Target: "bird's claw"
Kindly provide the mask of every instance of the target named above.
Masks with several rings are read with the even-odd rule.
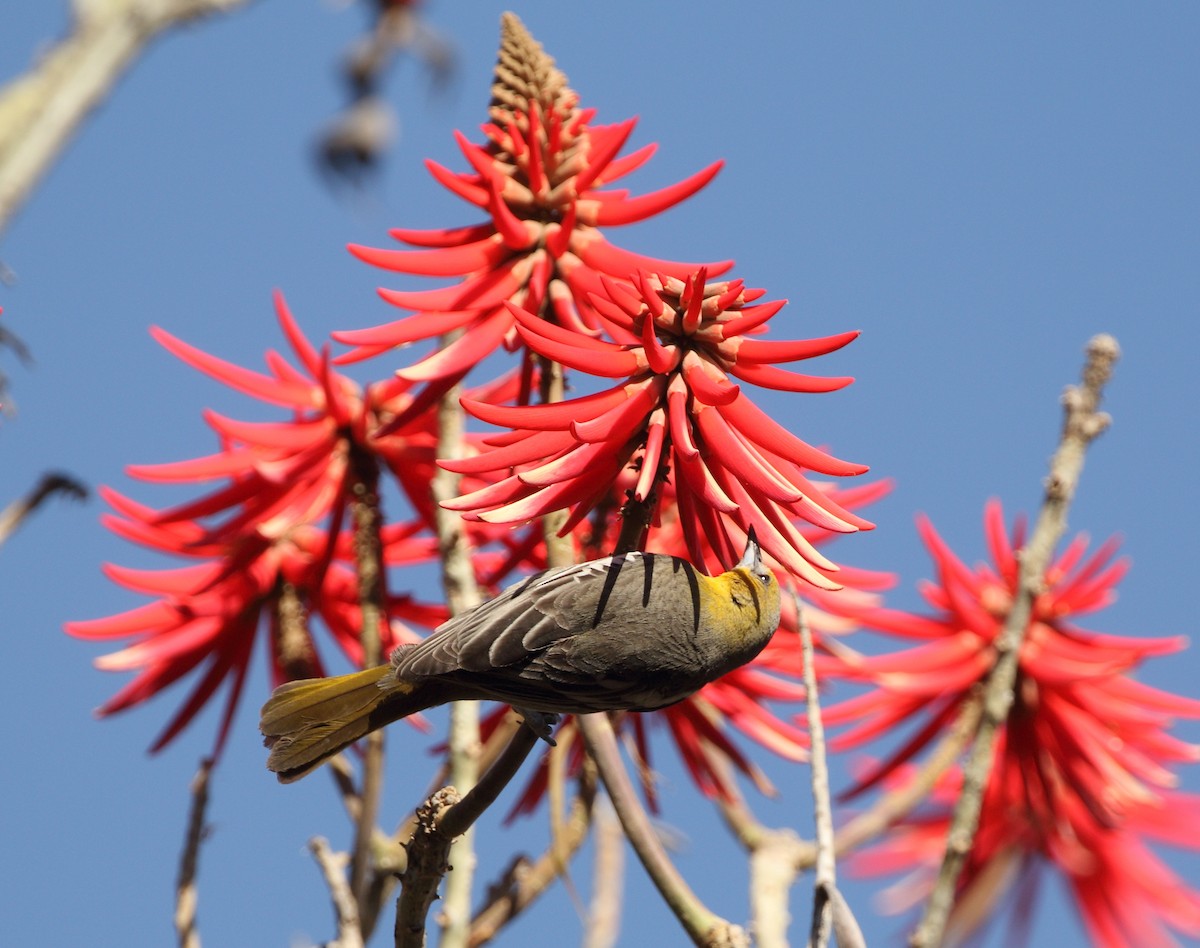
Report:
[[[553,729],[561,719],[561,715],[554,713],[546,713],[520,708],[514,708],[522,718],[524,725],[528,727],[536,736],[551,746],[557,746],[553,736]]]

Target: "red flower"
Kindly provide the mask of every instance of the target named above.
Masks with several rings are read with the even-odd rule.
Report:
[[[1012,930],[1005,943],[1027,943],[1018,933],[1031,924],[1041,869],[1052,866],[1064,876],[1092,943],[1107,948],[1177,945],[1170,931],[1200,938],[1200,893],[1183,882],[1146,846],[1146,840],[1198,849],[1197,830],[1200,826],[1200,796],[1170,791],[1159,794],[1156,800],[1131,806],[1118,826],[1104,825],[1076,800],[1064,795],[1055,823],[1045,823],[1034,800],[1041,791],[1006,748],[1006,735],[1000,735],[994,769],[985,792],[979,826],[960,881],[948,931],[951,941],[962,941],[992,917],[1007,917]],[[851,866],[856,875],[867,876],[905,872],[905,877],[885,892],[882,904],[886,910],[900,912],[923,902],[932,887],[944,852],[953,806],[961,786],[961,772],[954,768],[940,782],[931,805],[894,826],[883,841],[853,856]],[[905,779],[914,768],[902,766],[887,783]]]
[[[457,141],[473,171],[459,174],[430,161],[427,165],[438,182],[488,215],[477,225],[434,230],[395,229],[391,236],[423,250],[385,250],[351,245],[350,251],[366,262],[394,271],[419,275],[461,277],[463,281],[447,288],[416,292],[380,289],[384,300],[417,314],[380,327],[333,333],[335,339],[356,347],[337,361],[367,359],[396,347],[462,330],[460,338],[399,373],[405,379],[435,382],[443,391],[502,343],[513,350],[520,344],[511,305],[579,332],[591,333],[599,321],[588,301],[589,292],[599,291],[602,274],[623,279],[637,266],[680,275],[696,266],[642,257],[609,244],[600,229],[644,220],[682,201],[708,183],[721,167],[719,161],[674,186],[633,199],[627,191],[602,188],[638,168],[653,154],[654,145],[617,157],[636,123],[632,120],[612,126],[591,126],[594,111],[581,109],[565,78],[515,17],[506,13],[489,121],[482,129],[488,144],[477,146],[458,133]],[[729,268],[727,263],[709,265],[714,273]],[[526,384],[531,363],[526,359]]]
[[[959,887],[960,910],[974,884],[983,892],[996,887],[1001,861],[1041,854],[1068,876],[1087,924],[1102,945],[1145,944],[1160,924],[1200,935],[1200,895],[1182,886],[1145,850],[1139,836],[1164,837],[1165,813],[1172,808],[1170,842],[1200,848],[1200,800],[1170,792],[1176,783],[1173,765],[1200,759],[1200,749],[1166,733],[1174,716],[1200,717],[1200,702],[1160,691],[1126,676],[1146,658],[1182,650],[1184,638],[1135,639],[1092,633],[1075,625],[1071,617],[1099,609],[1111,601],[1128,562],[1114,559],[1118,545],[1111,540],[1086,559],[1087,539],[1079,536],[1048,569],[1021,648],[1015,700],[997,744],[993,774],[986,791],[978,839]],[[1018,552],[1025,540],[1021,523],[1009,539],[999,503],[990,502],[984,524],[994,564],[970,568],[955,557],[925,519],[918,524],[938,568],[938,581],[922,591],[935,612],[925,617],[848,602],[837,610],[870,629],[924,641],[912,650],[860,660],[850,674],[876,684],[874,691],[824,710],[827,724],[856,723],[832,743],[839,748],[856,746],[914,717],[921,722],[915,736],[848,790],[851,795],[900,774],[904,765],[951,723],[975,686],[986,679],[996,659],[994,644],[1003,629],[1018,582]],[[945,819],[914,819],[867,862],[874,869],[938,859],[945,844]]]
[[[107,670],[141,669],[140,674],[99,710],[104,715],[138,704],[197,668],[205,668],[192,694],[153,746],[157,751],[181,731],[226,679],[232,683],[217,741],[218,751],[225,741],[248,666],[251,646],[262,618],[271,626],[270,651],[273,682],[322,671],[323,665],[310,644],[300,646],[300,667],[286,667],[281,649],[283,597],[287,589],[309,615],[321,618],[342,650],[356,663],[362,662],[358,595],[353,573],[343,563],[353,562],[352,543],[342,529],[356,482],[375,488],[381,466],[394,472],[421,516],[418,522],[383,528],[384,558],[394,563],[433,559],[437,543],[430,537],[415,537],[433,517],[428,491],[436,442],[431,401],[397,378],[363,388],[331,370],[328,354],[319,354],[300,332],[281,297],[276,297],[277,315],[301,367],[297,368],[275,352],[267,353],[268,374],[253,372],[210,356],[157,329],[152,332],[164,346],[192,366],[242,392],[293,411],[287,421],[247,423],[209,413],[205,416],[222,441],[221,452],[171,464],[131,466],[128,473],[144,480],[172,483],[223,481],[220,487],[199,498],[160,512],[108,491],[104,494],[119,515],[105,519],[110,530],[164,553],[200,561],[179,569],[147,571],[108,566],[110,578],[129,589],[160,597],[156,602],[107,619],[67,624],[67,631],[81,637],[106,639],[135,638],[134,644],[96,662]],[[445,610],[419,606],[408,597],[386,597],[390,617],[437,625]],[[484,397],[513,397],[511,381],[483,393]],[[404,630],[383,629],[383,648],[394,647]]]
[[[327,561],[331,544],[322,530],[297,525],[284,536],[271,538],[251,529],[234,541],[212,540],[209,531],[195,521],[164,521],[160,513],[107,490],[102,493],[119,515],[105,517],[106,525],[116,533],[150,548],[200,561],[194,565],[162,570],[136,570],[109,564],[105,572],[115,582],[135,592],[158,597],[153,602],[108,618],[68,623],[65,631],[80,638],[108,641],[133,638],[133,644],[96,660],[96,666],[107,671],[139,671],[133,679],[97,711],[101,717],[138,705],[195,670],[202,669],[200,680],[153,744],[152,751],[159,751],[185,728],[225,680],[230,683],[214,752],[218,756],[224,745],[241,695],[258,629],[265,621],[272,683],[298,676],[296,668],[286,668],[281,642],[284,633],[282,603],[289,592],[310,618],[319,617],[340,649],[356,664],[362,663],[358,593],[355,575],[343,563]],[[405,621],[433,627],[446,618],[444,607],[419,605],[408,596],[390,596],[387,601],[389,622],[382,631],[382,645],[386,650],[416,638]],[[431,540],[414,542],[401,534],[385,546],[388,560],[427,561],[437,553]],[[308,632],[309,622],[302,615],[304,641],[299,644],[300,674],[323,674],[325,665]]]
[[[850,378],[817,378],[784,371],[768,363],[809,358],[841,348],[858,334],[851,332],[814,340],[772,341],[751,338],[784,302],[745,306],[763,295],[761,290],[747,290],[740,280],[707,284],[703,268],[682,281],[638,271],[633,277],[636,290],[611,280],[603,282],[608,296],[592,295],[593,303],[614,332],[638,341],[618,345],[555,326],[510,306],[528,348],[571,369],[622,380],[610,390],[553,405],[502,407],[464,399],[466,410],[484,421],[513,429],[484,440],[494,448],[476,457],[441,464],[451,470],[476,474],[514,471],[509,476],[445,505],[492,523],[525,521],[565,507],[571,510],[564,532],[585,518],[632,463],[637,471],[630,494],[639,503],[656,497],[656,484],[668,479],[684,522],[689,558],[710,568],[736,563],[748,526],[755,525],[764,549],[789,572],[822,589],[838,588],[829,575],[838,568],[817,551],[792,521],[800,519],[827,531],[851,532],[872,527],[807,479],[806,470],[832,475],[857,475],[867,468],[839,460],[797,438],[756,407],[729,377],[793,391],[829,391],[849,384]],[[707,555],[700,536],[704,535],[716,558]]]

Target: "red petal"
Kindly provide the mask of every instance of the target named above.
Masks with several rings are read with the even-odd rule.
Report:
[[[156,326],[152,326],[149,331],[153,338],[174,355],[194,368],[235,389],[268,402],[289,407],[312,407],[313,388],[282,384],[279,380],[243,368],[208,354],[184,342]]]
[[[413,245],[433,248],[455,246],[475,242],[495,233],[495,227],[490,221],[479,224],[455,228],[431,230],[422,230],[399,228],[389,229],[388,234],[397,240]]]
[[[626,386],[627,401],[603,414],[590,419],[573,421],[570,426],[571,433],[581,441],[594,442],[609,441],[614,447],[624,444],[634,433],[644,426],[645,421],[653,406],[659,401],[664,387],[657,376],[648,380]]]
[[[390,250],[351,244],[346,247],[352,254],[367,263],[388,270],[427,276],[459,276],[495,267],[511,255],[513,251],[499,234],[494,234],[484,239],[470,244],[427,250]]]
[[[617,277],[626,278],[640,268],[663,273],[683,279],[703,264],[685,263],[655,259],[620,249],[609,243],[596,229],[580,227],[573,233],[570,248],[586,265],[602,273]],[[711,276],[723,273],[733,266],[733,260],[711,263],[707,265]]]
[[[337,331],[331,333],[332,339],[347,345],[390,349],[444,334],[464,326],[483,315],[478,308],[445,312],[422,312],[382,325],[359,330]],[[337,357],[334,362],[340,363],[348,360],[347,355]]]
[[[675,184],[651,193],[621,202],[601,205],[595,221],[598,226],[614,226],[632,223],[651,217],[685,200],[707,185],[723,166],[724,161],[717,161],[704,169]]]
[[[854,377],[822,377],[795,373],[761,364],[735,362],[728,370],[734,376],[748,382],[777,390],[810,393],[821,393],[835,391],[847,386],[854,381]]]
[[[785,481],[765,463],[753,448],[739,438],[736,432],[731,429],[716,409],[704,408],[692,415],[713,453],[709,460],[716,461],[772,499],[780,502],[789,503],[799,499],[801,495],[797,489]]]
[[[482,177],[459,174],[430,159],[426,159],[425,164],[430,173],[436,180],[453,193],[461,197],[465,200],[482,208],[486,208],[489,197],[488,190],[481,185]]]
[[[484,422],[502,427],[523,428],[538,430],[567,430],[573,421],[594,418],[629,398],[626,385],[619,385],[611,389],[563,402],[534,406],[496,406],[464,397],[461,401],[464,408],[475,417]]]
[[[511,315],[501,306],[455,341],[412,366],[397,371],[396,375],[411,382],[427,381],[453,375],[468,369],[478,363],[497,348],[513,324]]]
[[[757,444],[768,447],[788,457],[801,466],[823,474],[844,476],[862,474],[868,470],[867,466],[843,461],[813,447],[786,430],[755,405],[749,398],[743,396],[726,405],[721,406],[721,414],[741,432]]]
[[[739,398],[740,389],[736,384],[730,383],[721,370],[704,359],[693,350],[689,350],[683,361],[683,374],[689,389],[699,401],[708,406],[726,406]]]
[[[733,318],[721,324],[722,338],[727,339],[747,333],[763,324],[775,315],[786,304],[788,300],[779,300],[744,309]]]
[[[830,353],[843,347],[860,335],[860,331],[850,331],[819,338],[801,340],[775,341],[744,338],[740,339],[736,349],[737,363],[787,362],[810,358]]]
[[[587,166],[575,179],[573,183],[577,195],[583,195],[610,165],[628,139],[636,124],[637,119],[630,119],[620,123],[590,130],[590,148],[587,157]]]

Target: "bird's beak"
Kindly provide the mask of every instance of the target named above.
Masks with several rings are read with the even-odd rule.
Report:
[[[737,566],[755,572],[761,571],[762,562],[761,557],[761,549],[757,540],[755,528],[752,524],[748,530],[746,547],[743,555]]]

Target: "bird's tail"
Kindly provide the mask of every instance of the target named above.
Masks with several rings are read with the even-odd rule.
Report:
[[[266,766],[283,782],[291,782],[304,776],[346,747],[378,728],[429,706],[431,702],[419,701],[420,687],[387,678],[393,674],[392,666],[386,664],[342,676],[288,682],[277,688],[261,710],[260,728],[270,752]]]

